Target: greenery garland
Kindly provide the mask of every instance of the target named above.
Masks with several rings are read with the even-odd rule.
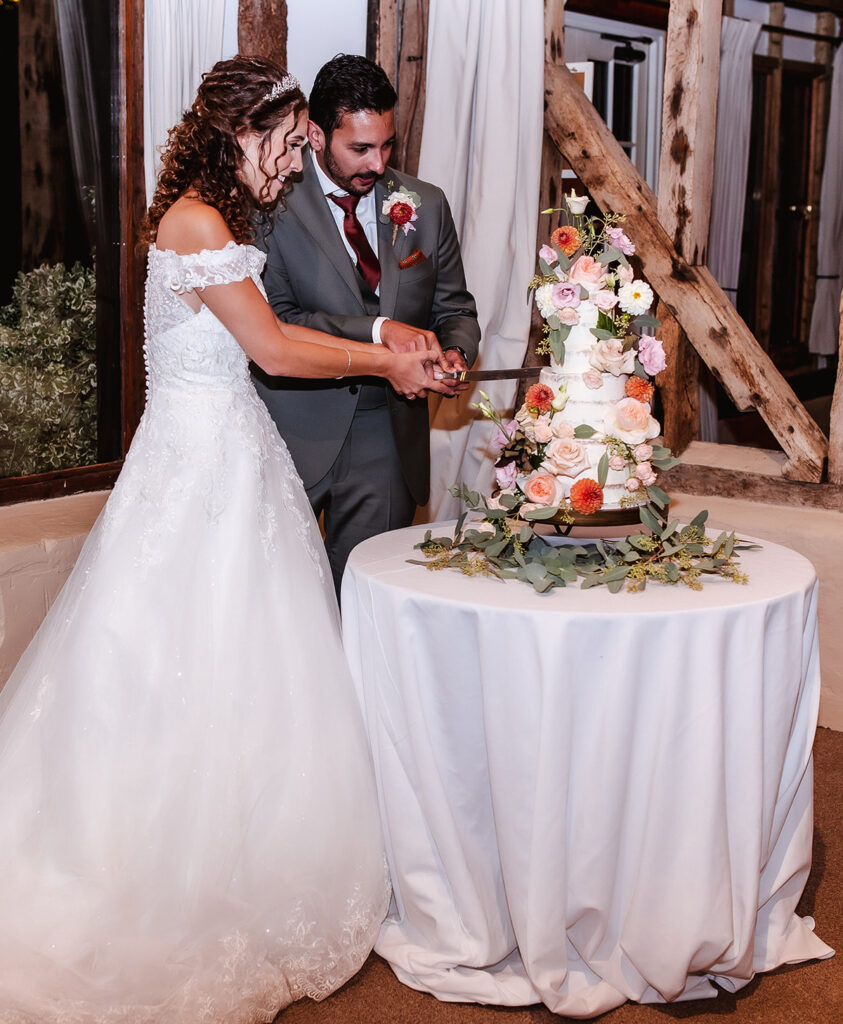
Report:
[[[669,520],[667,504],[650,503],[639,510],[643,531],[619,540],[600,540],[587,544],[553,543],[536,533],[533,524],[550,518],[556,509],[536,508],[515,518],[508,510],[490,508],[480,494],[461,485],[450,488],[450,493],[464,501],[470,511],[482,513],[483,521],[470,523],[464,530],[467,511],[458,518],[453,538],[432,536],[432,531],[426,531],[424,540],[415,546],[424,553],[426,561],[408,560],[434,570],[457,569],[467,575],[484,575],[523,581],[540,593],[580,581],[583,589],[606,584],[610,592],[643,590],[649,580],[669,584],[681,583],[698,591],[705,576],[716,575],[743,585],[749,580],[738,564],[738,552],[760,546],[722,531],[714,540],[707,537],[704,526],[709,512],[703,510],[687,525],[680,528],[678,520]]]

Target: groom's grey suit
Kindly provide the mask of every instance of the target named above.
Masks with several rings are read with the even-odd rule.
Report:
[[[474,300],[466,288],[457,235],[446,199],[439,188],[388,168],[375,187],[375,207],[379,214],[385,195],[403,185],[421,197],[414,231],[399,230],[393,245],[393,223],[378,221],[378,254],[381,270],[379,296],[368,291],[347,252],[313,168],[306,163],[302,180],[294,185],[263,244],[268,253],[264,281],[269,300],[280,319],[362,342],[371,342],[373,321],[380,315],[434,332],[443,348],[461,348],[470,367],[477,355],[480,334]],[[429,426],[426,400],[408,400],[371,378],[308,382],[258,376],[257,387],[288,446],[305,486],[311,490],[331,469],[344,444],[358,412],[377,404],[383,405],[383,430],[391,430],[408,490],[416,504],[425,505],[429,492]]]

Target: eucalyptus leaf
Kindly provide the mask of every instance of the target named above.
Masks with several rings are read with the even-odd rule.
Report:
[[[597,470],[598,482],[601,487],[605,486],[608,474],[609,466],[608,452],[604,452],[599,460]]]
[[[602,574],[602,580],[607,583],[612,581],[625,579],[630,570],[630,567],[626,565],[621,565],[612,568]]]
[[[541,275],[547,277],[552,275],[552,269],[544,259],[540,257],[539,260],[539,267]]]
[[[596,256],[596,261],[601,264],[606,265],[612,262],[619,260],[622,254],[615,246],[608,245],[603,252]]]
[[[670,504],[670,497],[658,486],[653,484],[646,488],[647,494],[649,499],[660,508],[664,509]]]
[[[507,546],[509,542],[505,537],[502,540],[494,542],[486,547],[486,551],[487,555],[494,556],[500,555]]]
[[[691,521],[690,526],[695,527],[703,528],[708,517],[708,510],[701,510]]]
[[[622,589],[624,585],[624,581],[619,579],[619,580],[608,581],[607,586],[608,590],[612,593],[618,593]]]
[[[657,328],[661,325],[661,321],[649,314],[640,314],[633,319],[632,323],[637,326]]]
[[[554,506],[549,506],[529,510],[521,514],[521,518],[528,521],[533,521],[537,520],[541,521],[553,518],[558,513],[558,507]]]
[[[656,535],[660,534],[661,527],[654,514],[650,511],[649,507],[645,506],[640,508],[639,513],[641,522]]]
[[[560,322],[558,316],[555,314],[551,314],[547,319],[547,324],[551,330],[558,330],[560,327]]]
[[[514,508],[519,504],[519,500],[515,495],[509,494],[502,494],[499,499],[502,506],[506,509],[510,510]]]
[[[599,340],[607,340],[616,336],[612,331],[599,328],[600,327],[590,327],[590,333]]]
[[[577,439],[587,439],[593,436],[596,432],[596,429],[587,424],[579,424],[574,431],[574,437]]]
[[[563,337],[560,329],[549,331],[548,338],[548,343],[552,354],[557,363],[563,366],[565,358],[565,346]]]
[[[533,534],[532,528],[528,525],[524,525],[520,531],[518,539],[523,544],[527,544]]]
[[[679,579],[679,567],[676,562],[669,561],[664,563],[665,575],[670,582],[677,582]]]
[[[669,470],[680,464],[680,460],[674,457],[657,458],[654,456],[651,460],[652,465],[663,471]]]

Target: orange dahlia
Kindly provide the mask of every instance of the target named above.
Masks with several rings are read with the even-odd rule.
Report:
[[[574,510],[583,514],[591,514],[599,510],[603,503],[603,489],[594,479],[584,478],[574,483],[570,491],[570,503]]]
[[[551,242],[567,256],[571,256],[579,249],[582,244],[582,237],[577,229],[571,225],[563,225],[554,231],[551,236]]]
[[[625,389],[626,395],[644,403],[650,403],[654,394],[654,387],[652,383],[639,376],[633,375],[627,378],[625,385]]]
[[[527,391],[525,397],[525,404],[529,410],[533,410],[538,414],[550,412],[552,408],[552,404],[554,396],[552,389],[546,385],[538,383],[531,386]]]

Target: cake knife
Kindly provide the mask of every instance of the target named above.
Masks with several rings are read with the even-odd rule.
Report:
[[[540,366],[534,366],[505,369],[471,370],[454,371],[449,373],[437,370],[434,375],[438,379],[449,380],[453,379],[460,383],[464,382],[515,379],[527,379],[538,376],[544,367]]]

